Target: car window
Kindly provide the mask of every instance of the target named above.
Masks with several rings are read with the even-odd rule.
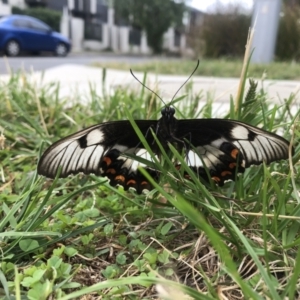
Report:
[[[49,31],[50,29],[50,27],[45,24],[44,23],[33,20],[30,20],[30,27],[33,29],[41,31]]]
[[[19,18],[15,18],[17,19],[13,20],[13,24],[15,27],[24,28],[30,28],[30,24],[28,20]]]

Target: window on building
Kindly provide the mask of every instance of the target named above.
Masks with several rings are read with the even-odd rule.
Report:
[[[102,25],[103,24],[94,22],[86,21],[85,24],[85,29],[84,38],[89,40],[93,40],[102,41]]]
[[[103,1],[97,1],[96,12],[97,16],[101,22],[106,23],[107,23],[108,19],[108,6],[104,4],[103,5]]]
[[[83,11],[87,13],[90,13],[91,11],[91,5],[90,0],[85,0],[83,3]]]
[[[82,11],[83,9],[83,5],[82,0],[74,0],[74,10],[78,11]]]
[[[139,46],[141,43],[141,32],[139,28],[133,27],[132,27],[129,32],[129,44],[131,45],[135,45]]]
[[[174,42],[174,46],[179,47],[180,47],[181,33],[178,29],[175,29],[175,35]]]

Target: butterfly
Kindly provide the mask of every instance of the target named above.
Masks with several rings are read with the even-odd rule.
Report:
[[[225,181],[235,179],[237,173],[243,173],[248,166],[260,164],[264,162],[268,164],[274,161],[289,158],[289,142],[283,138],[277,135],[239,121],[222,119],[188,119],[176,120],[175,115],[175,109],[170,105],[178,92],[192,76],[199,66],[199,59],[196,68],[174,95],[169,105],[165,105],[161,111],[161,118],[157,120],[135,120],[136,124],[157,159],[161,156],[160,145],[168,152],[169,144],[174,145],[180,153],[184,152],[185,161],[196,174],[206,180],[210,178],[219,185],[223,185]],[[136,132],[128,120],[98,124],[70,135],[56,142],[47,149],[40,158],[37,169],[39,174],[51,178],[55,178],[59,170],[62,178],[72,174],[82,173],[105,176],[109,179],[112,186],[121,185],[126,190],[134,187],[139,194],[145,189],[151,190],[152,186],[138,168],[143,166],[154,179],[159,180],[159,172],[154,168],[145,165],[133,157],[139,157],[148,161],[153,162],[151,155],[142,144]],[[130,70],[134,78],[163,101],[157,94],[142,83]],[[156,135],[159,145],[156,141],[152,132]],[[180,169],[180,164],[175,167]],[[184,176],[189,179],[188,174]]]
[[[161,111],[161,118],[157,120],[135,120],[136,124],[155,155],[160,158],[160,149],[150,129],[152,129],[164,149],[168,149],[170,144],[175,145],[179,151],[185,152],[185,161],[194,172],[205,179],[209,177],[219,185],[223,185],[225,181],[235,179],[237,172],[243,173],[245,169],[251,165],[257,165],[263,162],[268,164],[274,161],[289,158],[289,142],[278,135],[239,121],[222,119],[183,119],[179,120],[175,118],[175,109],[167,105]],[[105,176],[109,179],[112,186],[121,185],[126,190],[132,187],[140,194],[144,189],[151,190],[152,186],[137,168],[141,166],[146,167],[151,176],[158,180],[157,171],[135,160],[132,156],[137,156],[151,161],[151,155],[143,146],[136,132],[128,120],[107,122],[93,126],[70,135],[56,142],[47,149],[41,157],[38,164],[38,174],[54,179],[61,166],[60,177],[66,177],[71,174],[83,173]]]

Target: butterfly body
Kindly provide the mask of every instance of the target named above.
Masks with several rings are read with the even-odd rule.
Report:
[[[189,119],[177,120],[174,115],[175,109],[167,105],[161,110],[162,117],[158,120],[136,120],[136,124],[154,153],[159,160],[160,151],[151,130],[155,133],[160,143],[165,150],[169,150],[169,144],[175,145],[180,153],[184,152],[186,162],[197,175],[206,179],[210,176],[217,184],[221,185],[227,180],[234,180],[237,172],[244,172],[245,168],[254,164],[269,163],[273,161],[288,158],[289,148],[289,142],[277,135],[238,121],[218,119]],[[137,168],[143,165],[127,155],[143,157],[141,158],[152,161],[151,155],[147,152],[129,121],[123,121],[107,122],[87,128],[58,141],[48,148],[42,156],[38,165],[38,173],[53,179],[61,166],[60,177],[66,177],[71,174],[83,173],[109,177],[111,185],[121,185],[126,189],[133,187],[139,193],[143,190],[153,188]],[[146,169],[154,179],[158,180],[158,172],[150,167]]]

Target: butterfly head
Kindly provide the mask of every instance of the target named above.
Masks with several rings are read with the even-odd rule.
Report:
[[[162,108],[161,113],[163,117],[164,118],[168,120],[170,120],[174,117],[175,111],[175,109],[174,108],[169,106],[164,106],[166,107]]]

